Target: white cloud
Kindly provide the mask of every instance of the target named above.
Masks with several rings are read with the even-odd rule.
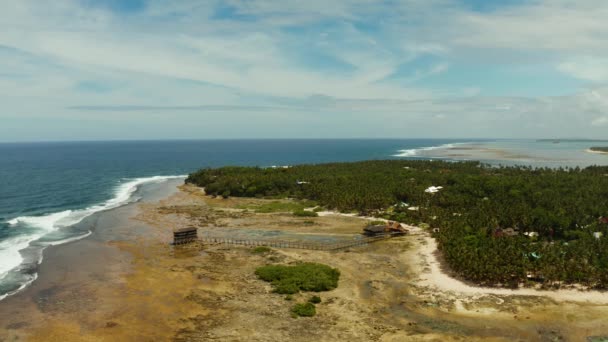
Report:
[[[598,58],[587,56],[566,61],[559,64],[558,69],[563,72],[571,75],[577,78],[597,82],[608,82],[608,58]]]
[[[604,117],[599,117],[594,119],[591,123],[592,126],[600,127],[607,126],[608,124],[608,117]]]
[[[582,130],[599,136],[608,114],[608,92],[600,85],[608,80],[608,3],[597,0],[541,0],[484,12],[472,12],[452,0],[408,0],[384,3],[370,0],[311,1],[227,1],[239,15],[254,16],[255,20],[211,20],[215,1],[150,1],[144,12],[125,17],[102,8],[83,7],[78,0],[57,0],[52,2],[0,0],[0,96],[6,115],[76,118],[83,115],[101,118],[102,114],[85,108],[139,108],[154,111],[157,118],[181,114],[193,118],[222,112],[224,118],[249,124],[260,131],[273,120],[286,120],[284,126],[297,122],[307,124],[306,115],[334,121],[342,131],[335,134],[363,136],[385,131],[427,135],[523,136],[568,134]],[[569,96],[532,98],[484,97],[485,87],[469,81],[466,74],[451,84],[423,84],[424,80],[446,77],[465,63],[507,70],[512,67],[538,65],[579,79],[594,87]],[[141,119],[143,111],[112,111],[112,119]],[[78,85],[99,82],[109,89],[103,93],[83,92]],[[401,82],[389,81],[402,67],[409,71]],[[438,118],[445,126],[440,131],[429,126],[428,118]],[[354,115],[360,123],[351,120],[352,128],[341,124]],[[332,63],[345,67],[333,69]]]

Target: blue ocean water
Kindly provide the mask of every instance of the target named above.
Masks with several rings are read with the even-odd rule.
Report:
[[[78,227],[77,223],[93,213],[117,207],[135,200],[135,191],[143,184],[162,181],[172,176],[185,175],[202,167],[215,167],[229,165],[271,166],[358,160],[400,158],[393,156],[402,150],[411,151],[465,141],[453,140],[418,139],[414,140],[273,140],[98,142],[22,143],[0,144],[0,298],[20,289],[36,278],[36,268],[42,257],[42,251],[46,246],[64,243],[84,237],[91,233],[88,228]],[[413,151],[409,157],[417,158]]]

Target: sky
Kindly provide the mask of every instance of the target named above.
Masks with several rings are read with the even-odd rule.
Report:
[[[602,0],[278,0],[52,0],[0,0],[0,141],[110,140],[125,139],[343,138],[608,138],[608,1]]]

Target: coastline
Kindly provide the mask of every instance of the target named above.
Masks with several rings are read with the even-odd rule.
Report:
[[[158,237],[147,237],[153,230],[147,225],[131,219],[138,211],[140,202],[153,201],[169,196],[177,190],[175,186],[182,180],[171,180],[154,185],[147,195],[138,202],[132,202],[110,209],[94,213],[85,219],[95,227],[87,237],[61,244],[48,246],[43,252],[44,258],[36,269],[37,279],[20,291],[5,298],[0,303],[0,338],[38,341],[53,340],[56,333],[44,329],[54,322],[62,321],[62,327],[56,329],[66,329],[66,334],[56,338],[71,341],[80,340],[73,327],[65,326],[63,322],[78,321],[72,314],[95,316],[97,310],[103,311],[103,307],[97,305],[104,297],[111,298],[111,292],[124,287],[124,277],[132,271],[133,254],[127,248],[129,244],[150,244]],[[105,305],[119,307],[119,303]]]
[[[607,335],[608,329],[602,323],[608,313],[608,306],[601,303],[560,300],[535,294],[479,291],[475,288],[461,288],[462,284],[444,273],[434,255],[436,249],[427,233],[415,227],[410,227],[413,234],[339,252],[275,249],[267,255],[255,255],[246,247],[207,244],[178,248],[169,247],[172,229],[189,225],[199,226],[202,233],[231,234],[235,231],[321,236],[352,236],[360,233],[364,217],[328,212],[317,218],[296,218],[289,213],[257,213],[241,208],[267,202],[259,199],[213,199],[203,195],[200,189],[176,188],[176,183],[145,195],[142,201],[97,214],[94,218],[98,227],[90,237],[64,245],[47,248],[38,281],[20,293],[0,303],[0,339],[41,341],[122,340],[153,340],[310,341],[421,341],[438,340],[497,341],[520,340],[542,341],[563,337],[568,340],[582,340],[589,336]],[[309,319],[292,319],[289,315],[290,302],[272,292],[269,285],[258,280],[254,273],[255,268],[270,263],[289,264],[301,261],[325,263],[339,269],[342,275],[338,289],[321,294],[323,300],[317,316]],[[293,296],[295,302],[307,300],[308,293]]]
[[[600,304],[608,304],[608,293],[604,291],[592,290],[559,289],[553,290],[544,290],[529,288],[521,288],[515,289],[484,287],[469,284],[451,276],[443,269],[437,254],[438,250],[436,241],[432,238],[427,236],[420,248],[419,255],[426,260],[431,270],[421,273],[421,285],[435,288],[442,291],[453,292],[468,296],[491,295],[516,296],[545,297],[560,302],[576,302]]]
[[[114,196],[102,203],[96,204],[83,208],[48,213],[40,216],[20,216],[8,221],[9,225],[14,228],[29,229],[33,227],[39,230],[34,234],[13,237],[19,242],[13,244],[10,248],[6,248],[4,255],[4,277],[20,279],[20,283],[13,280],[13,284],[19,287],[0,294],[0,302],[6,298],[15,295],[29,286],[38,278],[37,271],[44,260],[45,251],[48,247],[64,245],[89,237],[95,226],[94,219],[98,213],[112,210],[140,200],[134,196],[144,186],[150,184],[168,182],[176,179],[181,181],[186,176],[155,176],[131,179],[118,185],[114,190]]]
[[[590,148],[588,149],[586,149],[585,152],[590,153],[597,154],[601,154],[603,155],[608,154],[608,152],[594,150]]]
[[[418,227],[409,225],[405,225],[411,235],[417,236],[419,240],[416,252],[426,265],[426,269],[418,269],[419,285],[431,287],[439,291],[450,292],[468,296],[492,295],[515,296],[545,297],[560,302],[577,302],[603,304],[608,305],[608,292],[596,290],[576,289],[565,289],[545,290],[530,288],[522,288],[512,289],[506,288],[486,287],[468,283],[452,276],[439,259],[439,251],[436,240],[431,237],[429,233]],[[319,212],[319,216],[329,216],[333,215],[340,216],[358,218],[369,221],[388,221],[380,218],[361,216],[330,211]],[[570,287],[577,287],[573,285]]]

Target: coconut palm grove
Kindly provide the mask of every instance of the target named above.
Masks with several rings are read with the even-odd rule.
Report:
[[[315,201],[320,208],[375,216],[419,226],[432,232],[438,243],[442,257],[454,275],[482,285],[510,287],[529,286],[556,287],[566,284],[579,284],[592,288],[608,288],[608,244],[605,237],[608,232],[608,188],[608,167],[565,168],[498,167],[472,162],[412,161],[387,160],[264,168],[258,167],[226,167],[214,169],[202,169],[188,176],[187,182],[205,188],[207,195],[220,196],[308,199]]]

